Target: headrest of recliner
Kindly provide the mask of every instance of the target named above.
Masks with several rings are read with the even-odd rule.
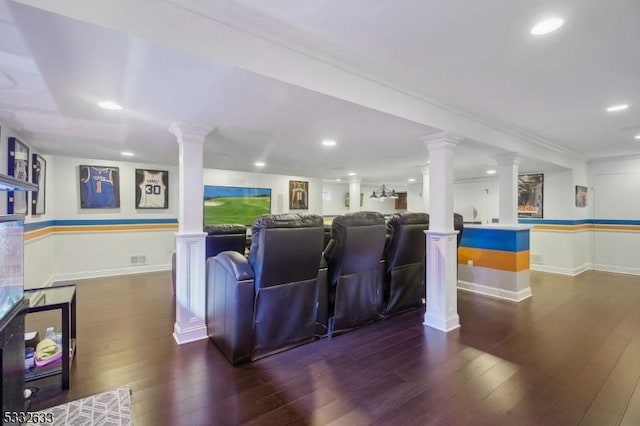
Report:
[[[324,226],[322,217],[314,214],[298,214],[286,213],[288,214],[265,215],[259,216],[254,222],[252,226],[252,238],[251,247],[249,253],[249,263],[255,264],[258,254],[258,248],[261,232],[266,232],[267,229],[290,228],[315,228]]]
[[[393,222],[399,224],[429,224],[429,214],[422,212],[405,212],[403,213],[396,213],[390,218],[389,222]]]
[[[282,228],[322,227],[323,227],[323,219],[321,216],[314,214],[301,214],[285,213],[287,214],[265,215],[259,216],[254,222],[252,226],[252,235],[256,235],[256,233],[263,229]]]
[[[454,229],[458,229],[463,227],[464,220],[462,215],[457,213],[454,213]]]
[[[397,213],[392,216],[387,222],[387,234],[392,235],[397,227],[405,225],[424,225],[424,229],[428,229],[429,225],[429,214],[422,212],[406,212],[402,213]]]
[[[340,238],[339,236],[344,235],[346,228],[379,225],[385,225],[385,220],[383,215],[379,212],[363,211],[358,212],[349,213],[336,216],[333,220],[331,234],[332,239]]]
[[[214,225],[209,225],[204,227],[204,231],[209,235],[218,235],[241,234],[246,234],[246,230],[247,230],[246,226],[239,224],[218,224]]]
[[[336,216],[333,221],[332,226],[334,229],[337,225],[343,227],[370,226],[372,225],[385,224],[384,217],[380,212],[364,211],[349,213]]]

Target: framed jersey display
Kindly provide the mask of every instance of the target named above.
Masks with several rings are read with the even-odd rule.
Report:
[[[41,215],[45,213],[45,196],[46,190],[45,186],[46,178],[46,160],[41,156],[37,154],[32,154],[32,183],[38,184],[38,191],[31,192],[31,215]]]
[[[13,136],[8,139],[8,175],[24,181],[29,181],[29,148]],[[8,193],[7,214],[27,214],[27,192],[23,191],[10,191]]]
[[[168,171],[156,170],[136,169],[135,174],[135,209],[168,209],[168,181],[169,175]]]
[[[115,167],[79,165],[79,172],[80,194],[81,208],[116,208],[120,207],[119,177],[119,169]]]

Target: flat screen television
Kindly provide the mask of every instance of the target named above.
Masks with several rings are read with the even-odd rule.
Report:
[[[22,216],[10,216],[0,216],[0,318],[4,318],[7,313],[11,311],[14,306],[22,300],[24,295],[23,276],[24,272],[23,235],[23,225]]]
[[[204,225],[223,224],[236,224],[251,225],[258,216],[271,213],[271,189],[265,188],[234,187],[222,186],[213,186],[205,185],[204,190]]]

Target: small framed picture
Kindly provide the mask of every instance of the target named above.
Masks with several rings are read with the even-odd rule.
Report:
[[[543,204],[544,174],[529,174],[527,175],[518,175],[518,217],[533,218],[543,218]]]
[[[135,209],[167,209],[169,204],[168,193],[168,186],[169,172],[160,170],[135,169]]]
[[[7,166],[8,175],[27,182],[29,181],[29,148],[15,137],[10,137],[8,140],[8,168]],[[21,191],[10,191],[8,194],[8,201],[7,210],[8,214],[27,214],[27,192]]]
[[[585,186],[580,186],[576,185],[575,188],[575,206],[578,207],[586,207],[587,205],[587,196],[588,188]]]
[[[31,215],[41,215],[45,213],[46,187],[46,160],[41,156],[34,153],[32,156],[32,182],[38,185],[38,191],[31,192]]]
[[[81,208],[120,208],[119,180],[119,167],[80,165],[79,170],[80,198]]]
[[[308,182],[304,181],[289,181],[289,209],[292,210],[297,209],[308,210],[308,198],[309,186]]]

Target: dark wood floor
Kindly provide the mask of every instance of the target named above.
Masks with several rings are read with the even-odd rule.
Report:
[[[127,384],[132,388],[132,408],[136,425],[322,425],[554,425],[640,425],[640,277],[587,272],[575,278],[532,272],[533,298],[519,305],[459,292],[460,330],[445,334],[422,325],[422,312],[411,312],[329,340],[318,341],[238,368],[231,367],[208,340],[177,347],[172,339],[173,311],[169,273],[156,273],[78,282],[78,352],[72,371],[70,391],[47,397],[41,389],[33,408],[43,408]]]

